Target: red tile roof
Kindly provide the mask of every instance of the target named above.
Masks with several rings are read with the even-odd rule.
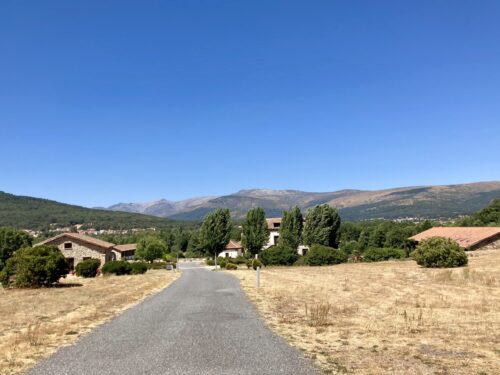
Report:
[[[454,239],[461,247],[468,249],[481,242],[489,239],[495,236],[500,236],[500,227],[433,227],[410,238],[416,241],[420,241],[432,237],[442,237]]]
[[[227,244],[225,249],[229,250],[236,249],[242,249],[242,246],[240,242],[236,241],[230,240],[228,244]]]

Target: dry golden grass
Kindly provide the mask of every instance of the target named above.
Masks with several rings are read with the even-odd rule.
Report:
[[[53,288],[10,290],[0,289],[0,374],[14,374],[22,372],[33,366],[36,362],[54,352],[58,347],[73,343],[77,338],[148,296],[163,289],[178,277],[180,273],[161,270],[150,270],[146,274],[129,276],[110,276],[87,279],[71,277],[62,280],[61,287]]]
[[[315,360],[326,373],[381,374],[461,374],[500,375],[500,250],[471,252],[468,267],[457,269],[422,269],[412,261],[348,264],[326,267],[269,268],[261,271],[261,288],[255,288],[255,274],[251,271],[233,271],[271,329],[287,339],[290,343],[304,351],[305,355]]]

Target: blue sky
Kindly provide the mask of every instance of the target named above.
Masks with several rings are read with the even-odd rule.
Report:
[[[0,190],[89,206],[163,198],[178,199],[202,195],[219,195],[253,187],[329,191],[346,188],[373,189],[426,184],[444,184],[500,179],[500,2],[496,1],[205,1],[29,1],[5,0],[0,5]]]

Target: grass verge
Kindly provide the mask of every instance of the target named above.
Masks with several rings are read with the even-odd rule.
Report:
[[[59,287],[35,289],[0,289],[0,370],[0,374],[16,374],[25,371],[38,361],[48,356],[61,346],[73,343],[82,335],[147,297],[163,289],[176,279],[181,273],[162,270],[151,270],[142,275],[124,276],[108,276],[89,279],[70,277],[63,279]]]
[[[412,261],[391,261],[376,263],[363,263],[321,267],[270,268],[261,271],[261,288],[255,288],[255,272],[243,270],[231,272],[240,278],[242,286],[265,320],[269,327],[314,360],[327,373],[380,374],[465,374],[498,375],[500,359],[500,250],[470,252],[468,267],[457,269],[422,269]]]

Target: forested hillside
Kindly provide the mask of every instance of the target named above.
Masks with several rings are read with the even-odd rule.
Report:
[[[93,227],[97,229],[121,229],[144,228],[167,228],[184,224],[173,220],[133,213],[118,212],[106,210],[91,209],[73,205],[65,204],[54,201],[43,199],[9,194],[4,192],[0,192],[0,226],[7,226],[26,229],[44,229],[48,227],[52,224],[63,227],[78,224],[82,224],[87,227]],[[186,223],[190,227],[194,223]]]

